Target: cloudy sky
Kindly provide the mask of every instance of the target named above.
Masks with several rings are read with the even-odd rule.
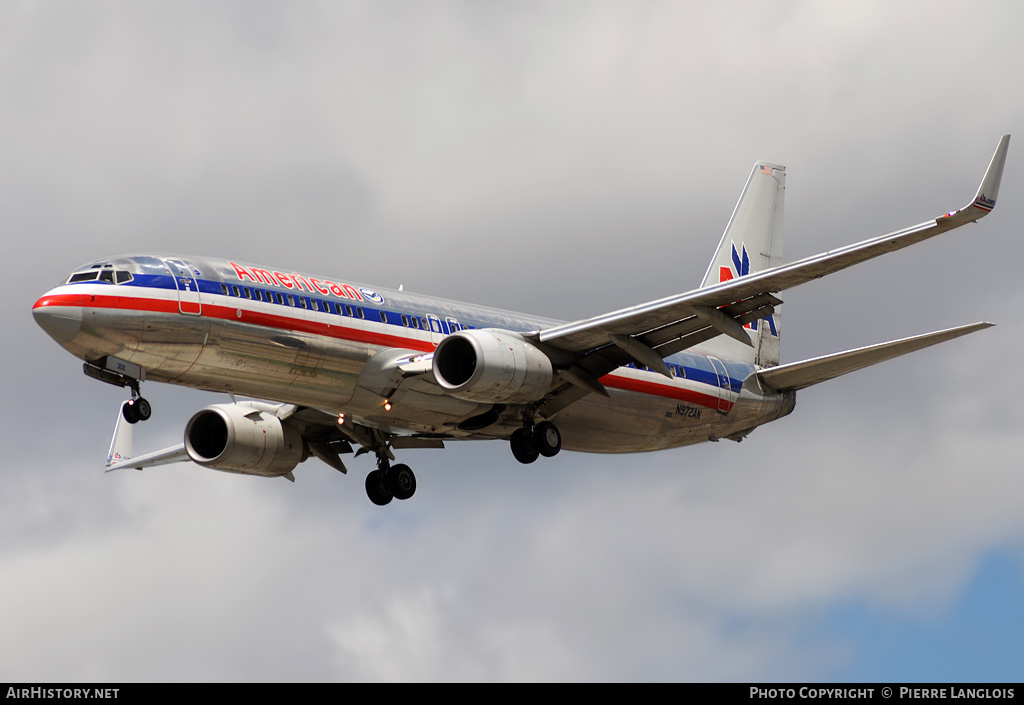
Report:
[[[1016,2],[570,2],[9,2],[0,3],[0,199],[6,267],[0,303],[5,328],[0,385],[4,455],[0,481],[0,681],[503,680],[1019,680],[1024,655],[1024,477],[1021,473],[1022,383],[1022,144],[1012,141],[999,206],[984,222],[784,294],[784,362],[983,319],[998,327],[800,393],[795,413],[736,444],[725,442],[644,455],[598,456],[570,453],[522,467],[500,441],[402,453],[420,479],[416,498],[382,509],[369,503],[361,485],[372,459],[353,460],[347,477],[314,460],[299,467],[296,482],[235,476],[184,465],[106,476],[101,468],[123,390],[96,383],[30,319],[31,302],[85,261],[122,252],[167,251],[229,257],[568,319],[588,316],[692,288],[698,283],[754,160],[787,164],[786,259],[791,260],[926,220],[969,202],[1000,134],[1023,132],[1023,6]],[[135,438],[142,451],[174,444],[193,411],[220,397],[154,384],[144,389],[156,412]]]

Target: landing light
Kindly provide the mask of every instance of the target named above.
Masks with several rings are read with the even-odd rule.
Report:
[[[384,410],[386,411],[390,411],[392,407],[392,406],[389,400],[385,400],[384,405]]]

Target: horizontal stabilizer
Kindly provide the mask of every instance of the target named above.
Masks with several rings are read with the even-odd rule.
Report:
[[[763,370],[756,373],[762,382],[779,391],[795,391],[897,357],[995,325],[985,322],[972,324],[833,354]]]

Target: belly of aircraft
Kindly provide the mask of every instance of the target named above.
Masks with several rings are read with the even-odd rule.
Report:
[[[562,435],[562,448],[575,451],[599,453],[621,453],[655,451],[734,436],[739,438],[755,426],[789,413],[793,409],[792,400],[746,393],[740,396],[727,413],[720,413],[718,409],[651,395],[613,391],[611,399],[591,395],[564,410],[554,419]]]

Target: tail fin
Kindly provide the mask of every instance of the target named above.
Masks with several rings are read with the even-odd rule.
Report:
[[[782,263],[782,237],[785,183],[785,167],[765,162],[758,162],[754,166],[701,284],[701,288],[712,286],[724,281],[777,266]],[[767,318],[749,323],[746,327],[753,346],[749,347],[726,336],[720,336],[701,345],[702,351],[708,354],[752,362],[764,367],[778,365],[780,352],[780,316],[777,309]]]

